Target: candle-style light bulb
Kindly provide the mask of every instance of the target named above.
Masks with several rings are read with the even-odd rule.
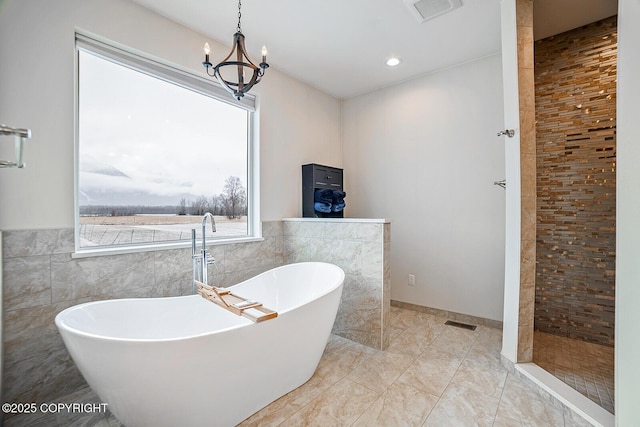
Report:
[[[261,48],[262,58],[262,62],[265,63],[266,63],[266,57],[268,53],[268,51],[266,45],[263,45],[262,50]]]
[[[209,45],[207,41],[204,45],[205,60],[203,64],[206,65],[206,64],[210,64],[209,57],[210,52],[211,50]]]

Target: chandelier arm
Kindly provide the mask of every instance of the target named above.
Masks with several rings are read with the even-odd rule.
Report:
[[[220,63],[216,66],[214,68],[218,67],[218,68],[226,66],[234,66],[241,65],[248,68],[250,68],[253,70],[257,70],[261,68],[252,63],[247,62],[231,61],[226,61]]]
[[[213,65],[211,64],[208,65],[210,66],[205,66],[206,73],[211,77],[215,77],[215,68],[211,66]],[[209,69],[213,69],[214,71],[212,75],[209,71]]]
[[[263,73],[261,73],[262,70],[258,69],[254,69],[254,70],[251,80],[246,84],[241,87],[238,86],[238,83],[228,81],[223,78],[220,74],[217,68],[215,77],[222,86],[238,100],[239,100],[243,97],[245,93],[249,92],[254,85],[260,82]]]
[[[244,68],[243,61],[244,51],[244,46],[243,39],[244,41],[244,36],[236,38],[236,42],[238,46],[238,49],[236,49],[236,60],[239,64],[237,65],[238,87],[241,92],[244,85]]]
[[[250,59],[247,53],[245,45],[245,36],[240,33],[242,37],[241,36],[238,40],[238,45],[242,53],[242,55],[246,61],[254,67],[258,68],[257,67]]]
[[[260,69],[254,69],[254,71],[252,77],[249,82],[249,83],[246,84],[247,90],[245,91],[249,91],[254,85],[260,81],[259,70]]]
[[[232,48],[228,55],[217,65],[217,67],[223,64],[224,63],[230,62],[229,59],[233,56],[236,51],[238,47],[237,38],[238,38],[238,34],[243,35],[240,33],[235,33],[234,36],[234,40]]]
[[[238,87],[239,85],[238,83],[226,80],[222,76],[220,72],[219,68],[224,65],[237,65],[236,61],[231,63],[221,64],[214,69],[214,76],[220,80],[218,81],[224,82],[224,85]],[[260,81],[263,75],[264,74],[260,68],[247,66],[247,68],[251,68],[253,72],[252,73],[252,77],[249,82],[244,84],[245,87],[250,85],[252,86]]]

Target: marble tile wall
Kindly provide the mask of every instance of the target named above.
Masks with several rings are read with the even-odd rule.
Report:
[[[323,261],[339,265],[345,272],[345,280],[341,302],[332,333],[377,349],[385,349],[389,343],[390,277],[389,259],[390,255],[390,223],[371,223],[324,221],[290,221],[284,220],[284,262]]]
[[[80,258],[73,258],[74,246],[74,229],[49,230],[4,231],[2,244],[3,264],[4,363],[3,382],[3,400],[10,402],[47,402],[76,390],[86,384],[70,357],[54,324],[55,315],[67,307],[93,300],[129,297],[155,297],[184,295],[191,293],[191,249],[182,249]],[[281,221],[263,222],[264,241],[213,246],[209,247],[217,263],[209,268],[210,280],[220,286],[228,286],[283,264],[283,227]]]
[[[3,400],[11,402],[46,402],[75,391],[86,384],[69,355],[54,324],[55,315],[70,306],[94,300],[130,297],[155,297],[185,295],[191,292],[191,266],[190,249],[181,249],[79,258],[74,258],[74,229],[4,231],[2,244],[3,266],[4,357]],[[378,349],[386,348],[389,342],[390,282],[389,258],[390,244],[390,224],[374,223],[355,224],[343,223],[290,223],[279,221],[263,222],[264,241],[213,246],[208,247],[217,262],[209,270],[210,280],[219,286],[228,286],[285,263],[307,261],[325,261],[337,264],[345,270],[346,278],[342,300],[333,333]]]
[[[521,198],[521,236],[520,293],[517,362],[531,362],[533,354],[533,342],[535,291],[536,246],[536,145],[534,63],[533,38],[533,0],[516,0],[516,15],[518,54],[518,74],[520,129]]]

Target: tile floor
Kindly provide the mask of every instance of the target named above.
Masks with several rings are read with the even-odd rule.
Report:
[[[443,325],[447,318],[391,307],[392,340],[388,350],[378,351],[337,336],[331,336],[316,372],[307,383],[272,403],[243,422],[240,427],[253,426],[447,426],[589,426],[580,417],[537,394],[536,389],[500,364],[501,331],[481,326],[474,331]],[[65,426],[120,427],[120,423],[110,414],[71,416],[67,414],[45,417],[37,416],[17,416],[6,421],[5,426]],[[70,402],[98,402],[97,397],[88,388],[60,400]]]
[[[533,361],[539,366],[555,376],[611,413],[614,414],[614,348],[536,331],[534,335],[534,342]]]

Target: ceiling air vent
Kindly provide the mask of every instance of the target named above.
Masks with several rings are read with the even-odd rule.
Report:
[[[420,23],[436,17],[453,10],[462,6],[461,0],[404,0],[405,4]]]

